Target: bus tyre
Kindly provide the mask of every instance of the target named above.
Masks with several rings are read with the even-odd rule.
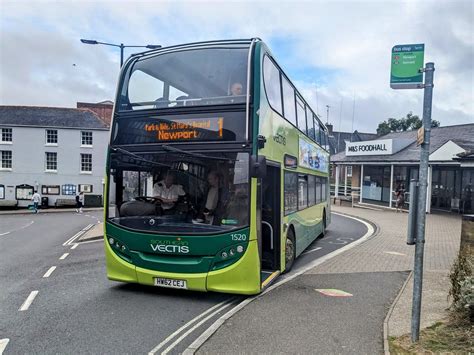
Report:
[[[290,228],[287,233],[285,245],[285,272],[289,272],[291,269],[294,263],[296,255],[296,249],[295,238],[294,234],[293,229]]]
[[[326,229],[327,225],[326,218],[326,212],[324,209],[323,213],[322,226],[321,238],[323,238],[326,234]]]

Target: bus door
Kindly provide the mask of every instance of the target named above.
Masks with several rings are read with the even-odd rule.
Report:
[[[261,182],[261,250],[261,283],[263,288],[269,285],[275,277],[279,275],[280,271],[280,237],[281,215],[281,180],[280,176],[281,172],[280,164],[273,162],[267,160],[267,170],[266,177]]]

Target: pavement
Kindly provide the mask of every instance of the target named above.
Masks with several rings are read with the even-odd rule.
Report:
[[[48,213],[77,213],[75,207],[67,208],[60,208],[50,207],[48,208],[41,208],[38,210],[38,214]],[[34,212],[30,209],[24,208],[19,208],[17,209],[0,209],[0,215],[12,215],[31,214]],[[83,209],[83,213],[94,211],[98,211],[103,210],[103,207],[87,207]]]
[[[309,272],[316,274],[358,272],[391,272],[413,270],[415,246],[407,245],[406,240],[408,214],[385,210],[377,211],[359,208],[333,206],[332,211],[359,217],[370,221],[376,225],[378,231],[371,239],[339,256],[332,259]],[[462,219],[460,214],[435,213],[426,215],[423,286],[421,320],[421,327],[425,328],[446,317],[449,305],[448,294],[450,285],[448,277],[450,269],[459,251]],[[405,286],[394,306],[388,321],[388,336],[397,336],[410,333],[411,315],[411,304],[413,289],[412,278]]]
[[[408,214],[387,210],[355,208],[342,206],[332,206],[332,212],[353,216],[371,222],[376,228],[375,233],[364,242],[320,264],[289,282],[256,299],[227,320],[198,350],[198,354],[237,353],[357,353],[365,354],[388,353],[388,338],[410,333],[412,296],[412,275],[415,247],[406,244],[406,235]],[[447,317],[449,283],[448,275],[459,249],[461,226],[461,216],[452,214],[429,214],[426,219],[426,239],[424,255],[424,269],[421,320],[421,329]]]
[[[197,353],[311,353],[383,353],[388,351],[387,338],[410,333],[413,284],[412,273],[415,247],[406,244],[406,235],[408,214],[385,210],[332,206],[332,212],[357,217],[375,225],[375,233],[364,242],[320,264],[294,279],[255,299],[225,322],[199,349]],[[449,282],[448,275],[459,249],[461,229],[461,215],[435,213],[426,216],[426,225],[421,323],[421,328],[427,327],[447,317]],[[103,224],[98,223],[83,234],[78,241],[101,238],[103,234]]]

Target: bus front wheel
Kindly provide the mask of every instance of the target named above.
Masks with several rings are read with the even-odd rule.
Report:
[[[287,233],[287,235],[285,245],[285,272],[289,272],[291,269],[294,263],[296,254],[296,250],[295,237],[293,230],[293,229],[290,228]]]

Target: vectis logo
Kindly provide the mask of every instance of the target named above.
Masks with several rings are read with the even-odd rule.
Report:
[[[151,240],[150,246],[152,250],[156,252],[169,253],[181,253],[185,254],[189,253],[189,248],[188,243],[189,242],[176,240],[177,241],[163,240]]]

